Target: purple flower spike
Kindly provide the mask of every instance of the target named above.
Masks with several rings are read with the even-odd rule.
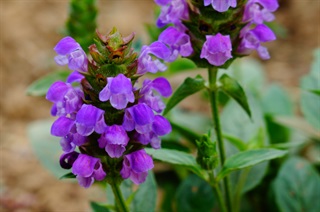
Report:
[[[68,114],[71,114],[78,111],[83,103],[82,101],[83,95],[82,91],[78,90],[77,90],[70,85],[70,84],[59,81],[58,81],[51,85],[46,95],[46,99],[54,103],[53,108],[52,106],[51,114],[54,116],[64,116]]]
[[[270,57],[268,52],[266,48],[262,46],[261,45],[262,42],[266,42],[271,41],[276,39],[276,37],[272,30],[270,29],[266,26],[262,24],[258,25],[253,29],[251,29],[247,26],[241,30],[240,35],[242,39],[237,51],[241,54],[248,54],[253,50],[257,50],[259,55],[262,59],[269,59]]]
[[[106,151],[111,158],[120,158],[125,150],[125,147],[129,141],[129,138],[126,132],[122,126],[114,125],[112,125],[106,130],[98,140],[100,149],[101,148],[105,148]]]
[[[93,184],[94,180],[100,181],[104,179],[106,175],[106,174],[103,169],[101,164],[100,159],[83,154],[79,154],[78,158],[77,158],[73,164],[72,169],[72,173],[75,175],[78,180],[79,184],[85,188],[89,187]]]
[[[153,90],[159,92],[162,96],[167,97],[168,97],[172,94],[172,90],[170,84],[165,78],[161,77],[159,77],[152,81],[147,79],[143,82],[143,85],[140,91],[141,98],[139,99],[139,103],[144,103],[146,104],[155,111],[159,113],[165,108],[165,104],[164,104],[159,96],[155,96]]]
[[[187,0],[155,0],[156,3],[160,6],[161,6],[161,13],[157,21],[157,26],[161,28],[168,24],[172,23],[176,25],[181,25],[181,19],[186,20],[190,19],[189,18],[188,5],[186,1]]]
[[[171,55],[171,50],[164,44],[162,42],[156,41],[157,42],[153,42],[150,46],[143,46],[141,50],[141,53],[138,59],[138,68],[137,73],[142,75],[148,72],[155,73],[159,71],[163,72],[164,71],[165,71],[167,67],[157,59],[153,59],[151,55],[153,55],[158,58],[163,60],[168,61],[168,59]]]
[[[171,55],[168,60],[168,62],[171,62],[177,59],[178,55],[179,54],[184,57],[190,56],[192,54],[193,50],[190,40],[190,36],[180,31],[173,27],[169,27],[161,33],[158,40],[169,46],[171,49]]]
[[[131,80],[123,75],[124,74],[119,74],[118,76],[114,77],[108,77],[107,80],[108,82],[104,89],[100,92],[99,97],[100,101],[108,101],[110,98],[110,102],[113,107],[119,110],[122,109],[126,108],[126,107],[128,103],[129,102],[133,103],[135,99],[134,97],[132,83],[131,85]]]
[[[72,151],[74,152],[65,153],[61,155],[60,160],[60,166],[65,169],[69,169],[72,168],[74,162],[78,157],[79,153]]]
[[[87,57],[85,53],[82,49],[79,43],[78,43],[72,38],[68,36],[60,40],[54,49],[58,55],[58,56],[54,57],[57,64],[62,66],[68,64],[69,68],[74,71],[80,71],[85,72],[87,71],[88,61]]]
[[[107,126],[106,125],[104,121],[104,111],[91,105],[84,104],[78,112],[76,116],[76,123],[77,131],[80,135],[84,136],[88,136],[89,135],[95,131],[98,133],[102,133]]]
[[[67,135],[61,138],[60,143],[61,146],[63,151],[65,152],[69,152],[74,151],[74,150],[76,146],[80,146],[87,142],[87,137],[81,135],[75,132],[72,132]]]
[[[232,58],[231,51],[232,51],[232,47],[230,37],[229,35],[224,36],[219,33],[214,36],[208,35],[206,37],[206,41],[203,46],[202,49],[201,53],[200,58],[203,58],[207,59],[210,64],[215,66],[219,66],[223,65],[226,61]]]
[[[149,133],[152,129],[152,124],[154,120],[154,114],[151,108],[147,105],[143,103],[140,103],[132,107],[126,109],[123,124],[124,129],[128,131],[131,131],[135,129],[137,132],[142,134]]]
[[[144,149],[136,151],[124,156],[123,166],[120,172],[121,176],[125,179],[129,178],[136,184],[140,184],[144,182],[145,181],[148,174],[148,170],[150,170],[154,167],[152,158],[146,153]]]
[[[208,6],[208,5],[212,4],[213,9],[219,12],[224,12],[228,10],[230,8],[228,7],[233,7],[233,8],[237,6],[237,0],[204,0],[204,6]]]

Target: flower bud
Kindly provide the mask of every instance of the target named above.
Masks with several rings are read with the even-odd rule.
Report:
[[[199,165],[204,169],[207,170],[211,170],[215,168],[218,164],[218,157],[216,149],[216,142],[212,142],[210,139],[210,135],[209,135],[206,134],[202,136],[199,141],[196,141],[198,151],[196,160]]]

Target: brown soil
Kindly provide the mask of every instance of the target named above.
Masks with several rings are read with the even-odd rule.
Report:
[[[104,200],[104,193],[96,188],[85,190],[74,184],[64,181],[59,181],[48,172],[39,162],[33,153],[27,137],[26,128],[31,121],[50,117],[49,113],[51,104],[42,98],[31,97],[25,95],[26,87],[36,79],[56,69],[53,59],[54,55],[53,47],[61,37],[59,33],[62,29],[67,16],[67,9],[68,1],[48,0],[44,1],[34,0],[1,0],[0,5],[0,36],[1,52],[0,61],[1,67],[1,93],[0,106],[1,118],[0,133],[1,137],[0,144],[0,169],[1,173],[0,182],[0,211],[89,211],[88,200]],[[267,76],[270,81],[279,83],[290,88],[298,86],[300,77],[308,72],[314,48],[319,47],[320,33],[319,29],[320,15],[320,0],[279,0],[282,6],[276,14],[278,22],[288,30],[288,37],[279,39],[268,45],[272,58],[268,61],[262,62],[265,66]],[[100,12],[99,19],[99,31],[105,32],[115,25],[124,34],[128,34],[134,31],[145,40],[147,36],[143,31],[143,23],[154,21],[151,8],[155,6],[152,0],[129,0],[115,1],[109,0],[107,1],[99,1]]]

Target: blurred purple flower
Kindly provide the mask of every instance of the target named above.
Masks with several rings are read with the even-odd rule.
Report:
[[[102,165],[100,161],[100,159],[90,156],[83,154],[79,154],[79,155],[73,164],[72,169],[72,173],[77,176],[76,177],[79,183],[82,187],[87,188],[91,186],[93,184],[94,180],[100,181],[104,179],[106,175],[105,171],[103,170]]]
[[[184,57],[190,56],[193,52],[192,44],[191,44],[189,35],[185,33],[181,32],[175,28],[171,26],[170,26],[162,32],[159,36],[159,37],[158,41],[162,42],[170,47],[171,51],[171,55],[170,56],[166,61],[171,62],[177,59],[178,55],[179,54]]]
[[[160,6],[161,6],[161,12],[158,18],[157,22],[157,26],[161,28],[168,24],[172,23],[176,25],[177,26],[181,26],[181,20],[188,20],[189,16],[188,5],[186,0],[155,0],[156,3]]]
[[[226,61],[232,58],[231,51],[232,51],[232,47],[230,37],[229,35],[224,36],[219,33],[213,36],[211,35],[206,35],[206,41],[203,46],[202,49],[201,53],[200,58],[205,58],[210,64],[215,66],[219,66],[223,65]]]
[[[243,28],[240,33],[240,38],[242,39],[238,48],[237,52],[241,54],[248,54],[252,52],[250,51],[256,50],[261,58],[263,59],[267,59],[271,58],[266,47],[261,46],[261,43],[275,40],[276,38],[275,34],[266,26],[262,24],[255,26],[255,28],[251,29],[249,25]]]
[[[60,40],[56,46],[55,45],[54,49],[58,55],[58,56],[54,57],[57,64],[62,66],[68,64],[69,68],[74,71],[79,71],[86,72],[88,68],[88,60],[86,54],[81,47],[79,43],[76,42],[73,38],[68,36]]]
[[[113,125],[107,128],[107,129],[101,136],[98,140],[100,149],[101,148],[105,148],[105,150],[111,158],[120,158],[125,150],[125,147],[129,141],[129,138],[126,132],[122,126],[117,125]]]
[[[150,170],[154,167],[152,157],[146,153],[144,149],[143,149],[136,151],[124,156],[123,166],[120,172],[121,176],[125,179],[129,178],[136,184],[140,184],[144,182],[145,181],[148,174],[148,170]]]
[[[107,127],[104,120],[104,111],[94,106],[90,105],[84,104],[78,112],[76,116],[76,125],[77,131],[80,135],[85,136],[87,136],[93,133],[94,131],[100,134],[104,132]]]
[[[147,104],[150,108],[159,113],[165,108],[165,104],[161,100],[160,96],[156,96],[154,95],[154,91],[155,91],[159,92],[162,96],[167,97],[168,97],[172,94],[172,90],[169,82],[163,77],[160,77],[153,80],[152,81],[148,79],[144,80],[143,85],[140,91],[140,96],[139,103],[143,103]]]
[[[54,116],[65,116],[65,115],[74,113],[78,111],[83,103],[82,100],[83,96],[83,92],[79,89],[75,88],[73,88],[71,84],[65,83],[66,82],[57,81],[51,85],[46,95],[46,99],[54,103],[51,110],[51,114]]]
[[[277,0],[249,0],[246,5],[243,18],[243,22],[249,22],[257,24],[262,24],[264,21],[269,22],[274,20],[275,16],[272,14],[278,7],[279,6]]]
[[[228,10],[230,8],[228,7],[233,7],[233,8],[237,6],[237,0],[204,0],[204,6],[208,6],[208,5],[212,4],[213,9],[219,12],[224,12]]]
[[[140,55],[138,59],[138,68],[137,73],[141,75],[146,73],[148,72],[155,73],[159,71],[163,72],[168,68],[158,59],[161,59],[165,61],[168,61],[169,56],[170,57],[171,53],[170,49],[164,44],[161,42],[157,41],[149,45],[151,46],[144,46],[142,47]],[[158,57],[154,59],[153,58],[153,57]]]
[[[134,97],[132,83],[131,85],[131,80],[123,75],[124,74],[120,74],[115,77],[108,77],[107,80],[108,82],[104,89],[100,92],[99,97],[100,101],[106,101],[110,100],[111,105],[118,110],[126,108],[126,107],[128,103],[129,102],[133,103],[135,99]]]

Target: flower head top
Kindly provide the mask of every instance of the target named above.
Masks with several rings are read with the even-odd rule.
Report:
[[[170,123],[162,116],[158,114],[166,107],[158,94],[168,98],[172,92],[169,82],[164,78],[157,78],[151,81],[146,78],[141,88],[135,83],[145,72],[165,71],[164,65],[159,59],[168,61],[172,52],[170,48],[163,43],[157,42],[143,48],[138,59],[137,53],[133,52],[131,45],[134,34],[124,38],[114,27],[106,37],[98,33],[94,43],[89,48],[90,58],[85,55],[75,57],[76,53],[84,53],[77,42],[69,37],[63,38],[58,44],[56,48],[59,55],[57,60],[58,64],[67,64],[74,71],[69,77],[68,82],[56,82],[50,88],[47,94],[47,99],[54,103],[51,113],[59,118],[52,125],[51,134],[61,138],[60,143],[64,153],[61,157],[60,163],[63,168],[72,169],[72,173],[78,180],[80,185],[86,188],[93,184],[93,182],[118,176],[124,179],[129,178],[137,184],[144,182],[149,170],[153,168],[153,160],[142,148],[148,145],[155,148],[160,148],[161,137],[171,131]],[[79,82],[78,86],[71,85],[70,82]]]

